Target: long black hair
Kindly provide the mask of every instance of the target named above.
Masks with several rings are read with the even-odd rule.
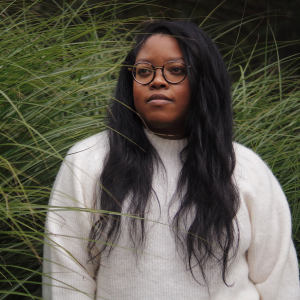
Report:
[[[205,279],[205,265],[209,258],[216,258],[222,265],[222,279],[226,285],[226,271],[236,252],[239,236],[237,222],[235,217],[239,206],[239,198],[233,178],[235,163],[235,155],[233,145],[233,126],[230,78],[222,58],[216,46],[206,33],[195,24],[181,21],[153,21],[137,36],[135,45],[126,58],[116,86],[115,97],[118,101],[112,100],[108,115],[108,132],[110,149],[104,163],[104,168],[100,178],[101,189],[95,195],[95,207],[107,211],[121,213],[124,200],[129,198],[128,213],[133,214],[139,218],[131,218],[131,237],[137,247],[142,246],[145,239],[145,222],[143,218],[148,201],[152,193],[152,179],[155,166],[160,160],[159,156],[144,132],[143,123],[135,111],[133,96],[133,78],[127,67],[134,64],[137,54],[148,38],[154,34],[167,34],[176,37],[180,44],[185,63],[192,67],[187,70],[191,90],[191,99],[186,124],[187,145],[180,154],[183,164],[177,187],[177,192],[181,199],[180,206],[173,220],[174,228],[180,228],[180,222],[193,211],[192,221],[187,233],[174,229],[176,241],[184,247],[186,255],[186,262],[193,275],[194,261]],[[103,254],[108,247],[110,253],[121,232],[121,215],[111,213],[96,216],[90,234],[89,250],[91,259]],[[92,254],[97,241],[103,242],[97,254]]]

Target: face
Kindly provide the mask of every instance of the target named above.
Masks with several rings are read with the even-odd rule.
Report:
[[[136,110],[151,131],[161,134],[163,138],[178,139],[185,137],[185,130],[184,126],[189,106],[191,92],[189,82],[187,77],[181,82],[176,84],[168,83],[164,78],[161,69],[157,69],[154,80],[147,85],[140,84],[133,80],[133,91],[134,103]],[[162,66],[170,61],[177,61],[185,63],[183,57],[179,42],[173,37],[158,34],[149,37],[140,50],[136,58],[136,62],[150,62],[154,67]]]

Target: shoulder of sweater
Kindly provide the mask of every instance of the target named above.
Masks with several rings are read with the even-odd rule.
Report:
[[[239,185],[251,187],[253,189],[264,188],[269,189],[271,186],[277,190],[278,188],[281,189],[280,185],[267,163],[262,160],[259,155],[252,150],[240,144],[235,142],[234,145],[235,153],[236,157],[235,178],[239,183]]]
[[[257,201],[261,202],[263,198],[263,202],[267,201],[273,201],[273,195],[276,193],[280,201],[287,202],[279,182],[272,172],[270,168],[255,152],[240,144],[234,142],[234,146],[236,157],[236,165],[234,175],[240,193],[246,195],[246,194],[256,202]]]
[[[108,134],[106,130],[97,134],[91,136],[77,143],[72,147],[69,150],[65,158],[58,175],[59,181],[60,183],[67,182],[72,179],[81,182],[86,182],[94,179],[98,177],[101,172],[105,158],[109,148],[109,143]]]
[[[66,201],[67,205],[74,205],[73,201],[70,202],[69,199],[76,199],[76,203],[80,203],[86,207],[90,207],[90,201],[93,197],[93,192],[96,184],[97,184],[103,165],[106,154],[109,147],[108,142],[108,135],[106,131],[99,133],[91,136],[77,143],[72,147],[69,150],[60,168],[53,187],[53,191],[58,191],[58,195],[63,193],[71,197],[63,197]],[[52,197],[52,203],[56,200]],[[58,199],[62,199],[60,196]]]
[[[256,153],[252,150],[236,142],[234,142],[234,147],[236,158],[236,167],[239,168],[241,167],[249,173],[253,172],[257,175],[263,172],[271,173],[273,175],[269,167],[265,161],[263,161],[261,157]]]
[[[67,161],[91,160],[98,160],[101,156],[103,157],[107,152],[109,148],[108,132],[107,131],[103,131],[103,132],[98,133],[78,142],[73,146],[70,148],[66,156]]]

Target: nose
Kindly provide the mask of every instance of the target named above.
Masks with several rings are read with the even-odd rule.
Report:
[[[169,84],[165,79],[162,72],[162,69],[156,69],[155,72],[153,81],[149,84],[150,89],[168,88],[169,86]]]

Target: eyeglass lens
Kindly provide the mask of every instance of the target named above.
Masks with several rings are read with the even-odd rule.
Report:
[[[180,62],[170,62],[164,65],[164,67],[163,72],[166,80],[171,83],[178,83],[184,79],[186,75],[187,72],[185,64],[184,64]],[[133,68],[133,75],[136,80],[140,83],[142,84],[146,84],[150,83],[153,79],[155,75],[155,71],[151,64],[145,63],[137,63]]]

